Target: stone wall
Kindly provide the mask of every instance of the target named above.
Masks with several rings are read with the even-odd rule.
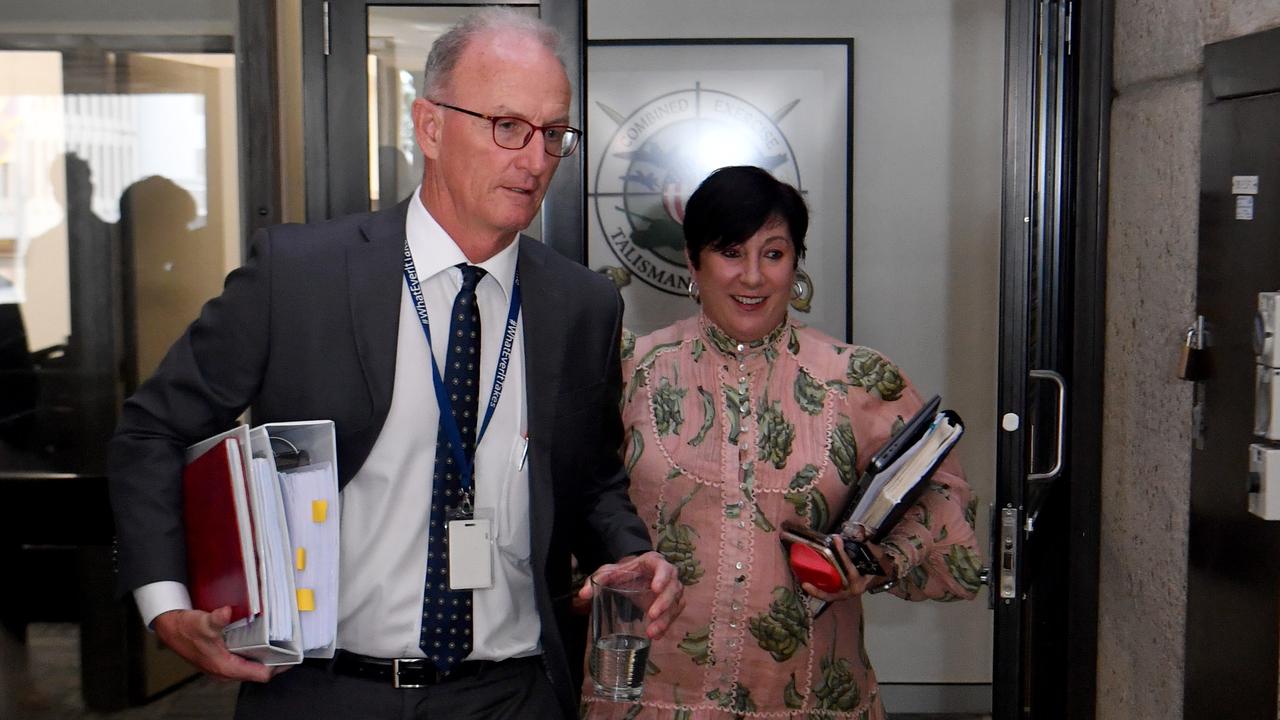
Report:
[[[1197,248],[1203,45],[1280,26],[1280,3],[1275,0],[1116,0],[1107,273],[1098,682],[1098,719],[1105,720],[1177,719],[1182,718],[1191,437],[1191,386],[1173,378],[1183,332],[1194,316]]]

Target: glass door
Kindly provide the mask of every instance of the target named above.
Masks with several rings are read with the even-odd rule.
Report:
[[[156,694],[197,672],[145,633],[127,601],[116,599],[112,566],[112,524],[106,494],[106,448],[124,398],[155,369],[161,357],[241,259],[239,102],[231,7],[211,8],[203,28],[218,27],[221,35],[179,34],[194,24],[172,18],[190,8],[153,7],[128,21],[142,27],[153,21],[174,34],[98,34],[104,24],[119,31],[120,16],[107,23],[91,17],[51,20],[34,5],[21,10],[0,36],[0,493],[5,498],[0,559],[22,592],[0,599],[0,624],[20,639],[31,622],[79,622],[81,692],[87,708],[114,710]],[[30,687],[22,694],[23,703],[65,703],[67,672],[41,674],[33,652]],[[13,34],[15,26],[57,27],[43,34]]]
[[[154,370],[166,349],[197,314],[203,302],[219,293],[224,275],[241,262],[235,65],[228,38],[201,52],[182,51],[189,42],[154,38],[137,48],[0,50],[0,296],[0,343],[8,360],[0,370],[0,473],[98,475],[105,473],[105,446],[123,398]]]

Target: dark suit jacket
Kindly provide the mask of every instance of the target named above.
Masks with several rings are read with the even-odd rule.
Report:
[[[279,226],[258,232],[248,261],[229,276],[221,296],[209,302],[147,382],[125,404],[110,454],[111,497],[119,540],[122,591],[160,580],[186,581],[180,478],[185,446],[230,427],[248,405],[255,405],[254,423],[312,419],[335,420],[341,485],[348,483],[366,459],[387,418],[392,396],[401,293],[407,202],[385,211],[348,217],[320,224]],[[552,602],[569,592],[569,554],[576,548],[603,548],[614,558],[650,550],[650,539],[631,502],[619,452],[623,432],[619,415],[621,299],[607,278],[569,261],[535,240],[519,239],[528,414],[532,558],[547,670],[569,718],[576,715],[577,687],[572,688],[558,621],[564,619],[568,601]]]

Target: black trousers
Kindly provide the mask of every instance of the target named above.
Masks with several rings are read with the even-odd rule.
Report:
[[[398,689],[386,683],[337,675],[321,667],[306,665],[293,667],[264,684],[242,683],[235,714],[236,720],[286,720],[292,718],[311,720],[506,720],[562,720],[563,713],[539,657],[500,662],[476,676],[422,688]]]

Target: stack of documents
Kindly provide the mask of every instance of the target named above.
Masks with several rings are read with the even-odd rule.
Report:
[[[234,621],[223,630],[229,650],[269,665],[295,664],[305,657],[331,657],[336,634],[337,612],[338,544],[336,453],[332,421],[269,424],[251,429],[243,425],[192,446],[187,453],[187,468],[184,473],[184,517],[188,547],[189,587],[195,608],[210,611],[230,604]],[[285,473],[276,469],[273,440],[291,447],[302,460]]]
[[[861,526],[869,539],[877,542],[883,539],[926,487],[928,479],[942,462],[964,432],[963,421],[951,410],[939,410],[940,397],[935,396],[898,431],[872,459],[860,479],[850,502],[837,521],[834,531],[848,536]]]
[[[301,628],[305,651],[321,648],[334,643],[337,621],[338,575],[337,568],[338,528],[336,486],[332,467],[328,462],[301,467],[291,472],[281,473],[281,485],[286,502],[289,537],[292,543],[297,602],[301,617]]]

